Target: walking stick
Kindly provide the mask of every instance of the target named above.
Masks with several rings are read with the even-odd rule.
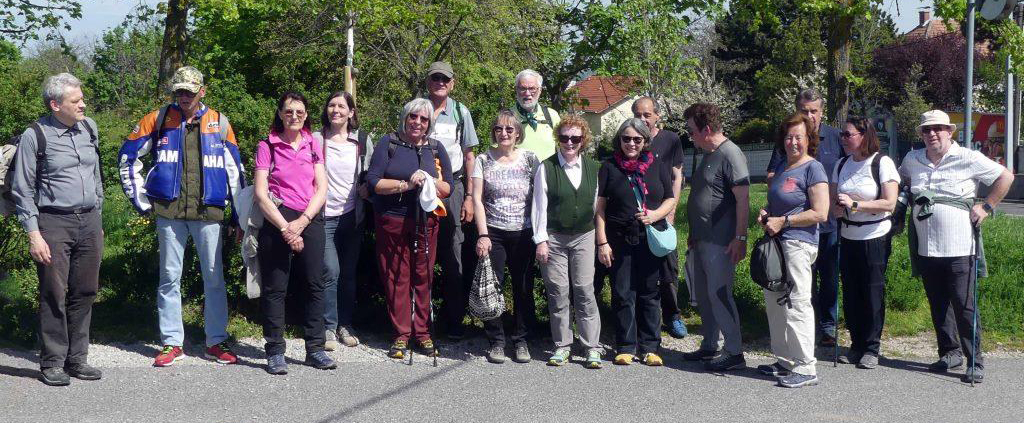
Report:
[[[840,314],[839,313],[839,297],[840,291],[839,282],[838,282],[841,277],[837,277],[837,284],[835,297],[837,309],[836,317],[835,338],[833,356],[833,367],[837,367],[840,333],[838,322]],[[836,257],[836,266],[841,267],[841,231],[843,223],[837,219],[837,225],[836,229],[837,237],[837,244],[836,248],[837,252]]]
[[[979,272],[980,248],[979,244],[980,228],[979,224],[972,224],[974,239],[973,260],[972,264],[974,268],[973,293],[972,333],[971,362],[969,372],[970,385],[974,388],[975,384],[974,374],[977,363],[976,363],[977,349],[980,347],[977,342],[978,310],[978,284]]]

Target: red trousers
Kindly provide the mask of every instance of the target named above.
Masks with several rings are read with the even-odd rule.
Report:
[[[419,341],[430,339],[429,322],[431,311],[431,290],[437,247],[438,219],[430,214],[425,220],[426,230],[416,227],[416,218],[382,214],[377,214],[375,218],[376,240],[376,250],[381,279],[383,283],[389,318],[397,334],[395,339],[402,340],[413,338]],[[413,322],[411,296],[415,296],[416,314]],[[418,252],[414,253],[414,243],[418,239]]]

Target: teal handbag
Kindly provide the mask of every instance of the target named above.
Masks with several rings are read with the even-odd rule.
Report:
[[[654,224],[645,225],[648,246],[652,253],[657,257],[664,257],[677,248],[677,234],[673,226],[668,224],[666,220],[666,229],[657,229]],[[632,179],[630,177],[630,184],[632,188],[640,209],[646,212],[646,208],[641,197],[637,184],[632,183]]]

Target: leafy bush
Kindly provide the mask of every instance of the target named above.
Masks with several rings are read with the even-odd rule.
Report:
[[[742,123],[733,133],[730,137],[735,143],[740,144],[769,143],[773,142],[773,133],[775,129],[775,125],[765,119],[759,118],[754,118]]]

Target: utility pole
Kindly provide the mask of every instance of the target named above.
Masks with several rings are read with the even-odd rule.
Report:
[[[354,36],[355,13],[350,12],[348,16],[347,35],[347,50],[345,72],[345,91],[349,93],[355,100],[356,97],[356,86],[353,77]]]
[[[975,19],[976,3],[972,0],[968,0],[966,15],[967,25],[966,38],[967,49],[966,58],[965,101],[964,124],[963,130],[964,138],[964,146],[973,150],[972,123],[973,125],[973,72]]]

